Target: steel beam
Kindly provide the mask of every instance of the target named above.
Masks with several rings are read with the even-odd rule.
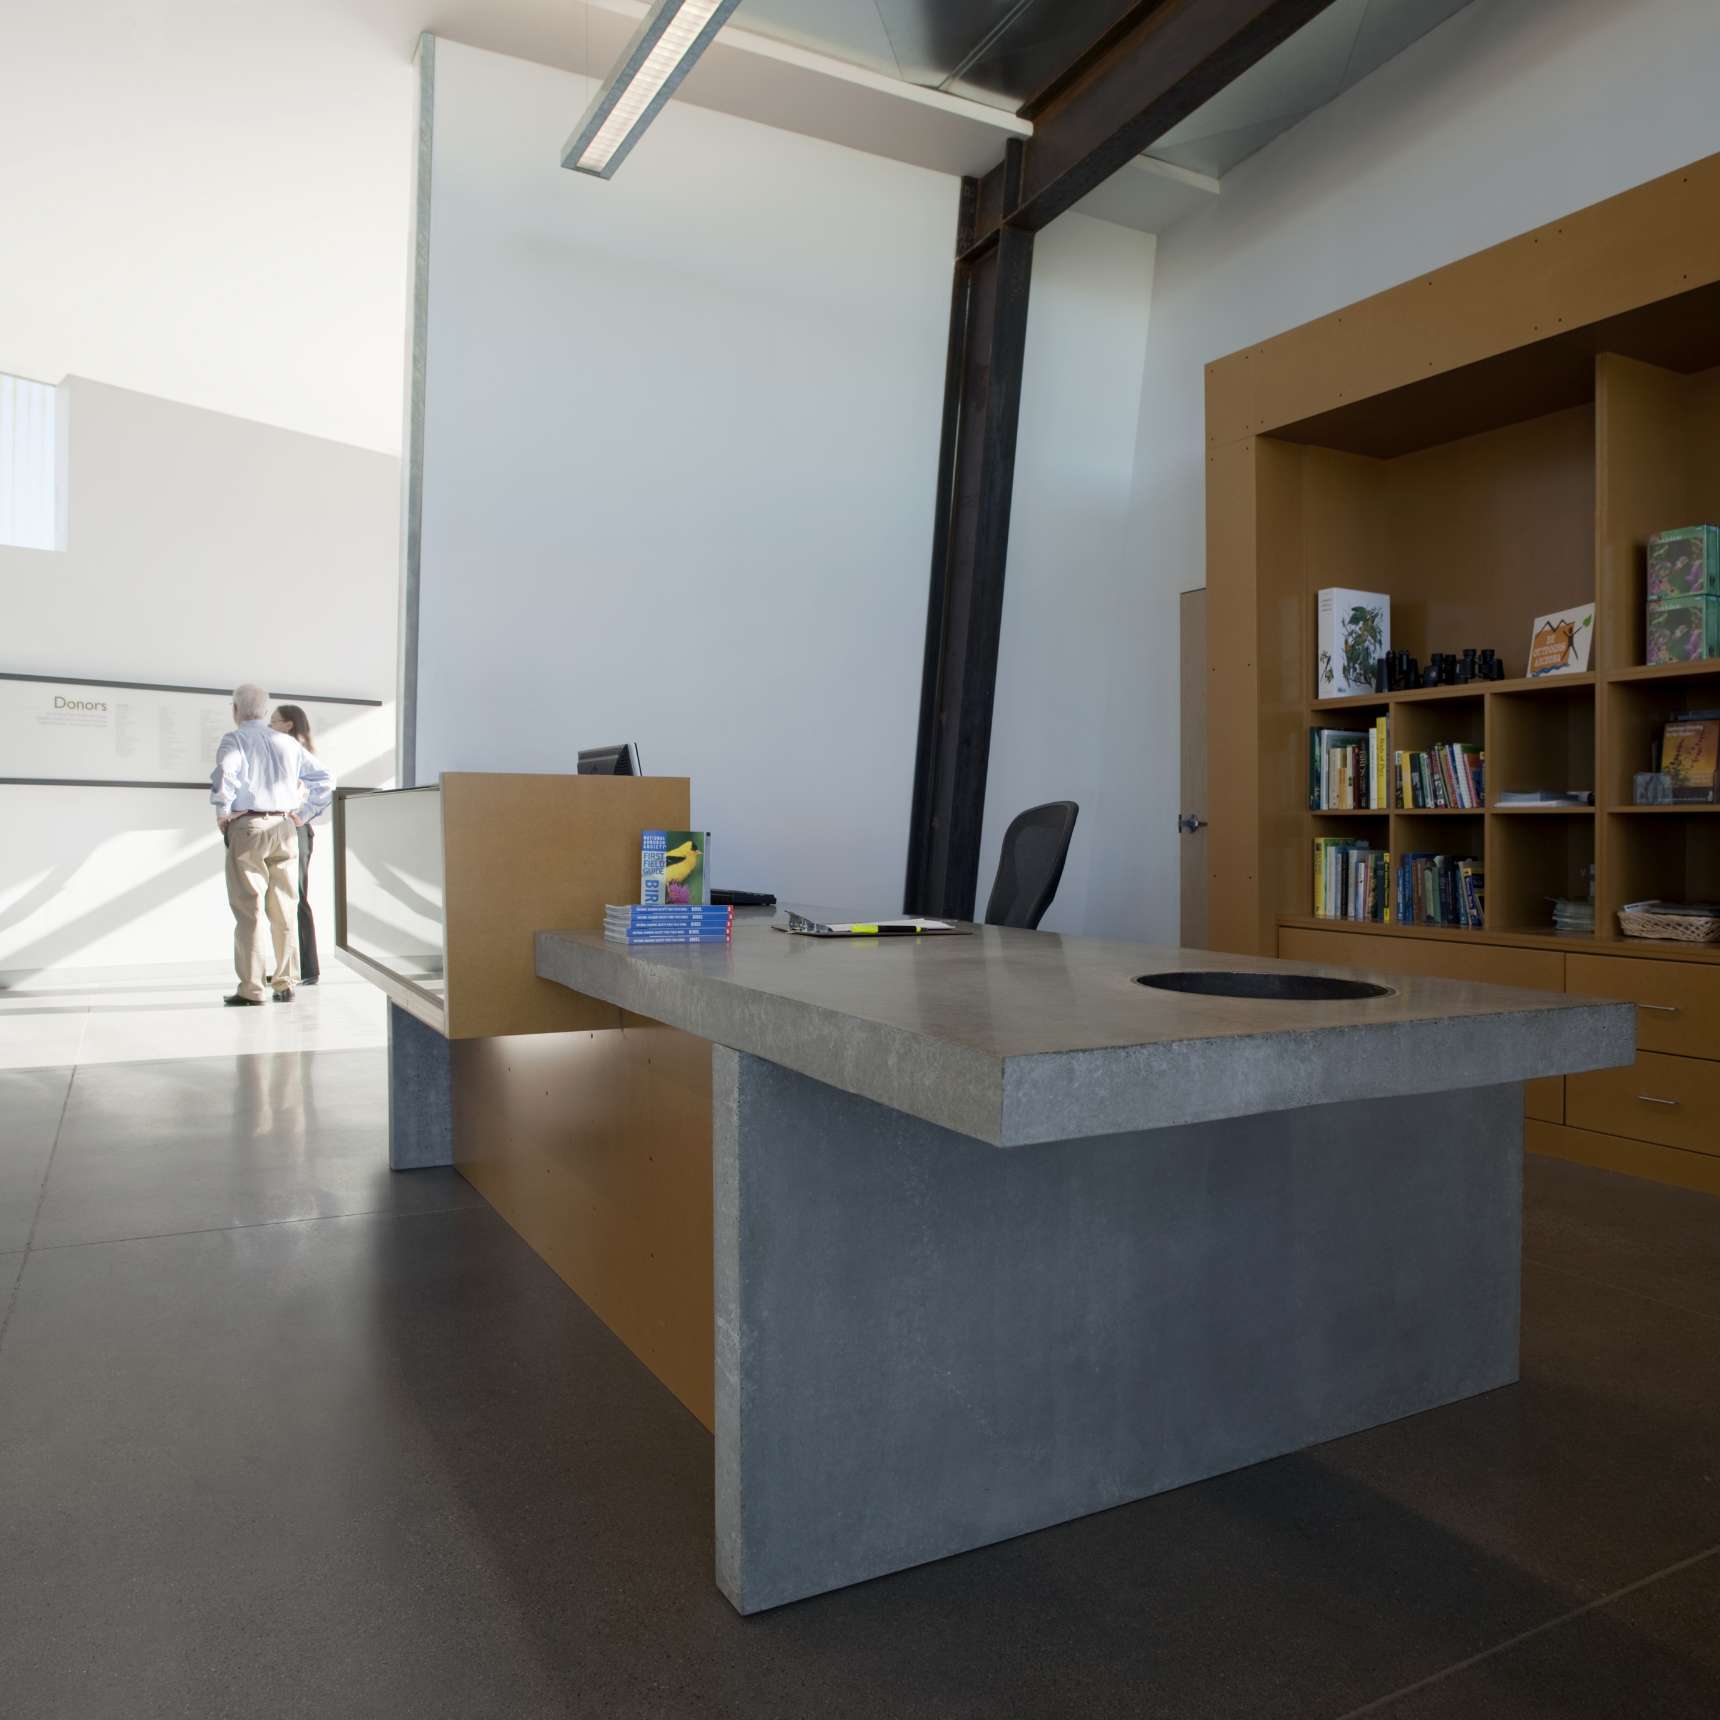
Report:
[[[1031,232],[1008,230],[994,244],[956,261],[922,688],[921,717],[905,893],[905,911],[971,918],[974,909],[1002,608],[1033,247]],[[957,248],[969,253],[976,186],[965,183]],[[1020,166],[1021,142],[1011,139],[1008,158]]]
[[[1004,161],[980,179],[964,181],[957,237],[915,778],[904,893],[906,912],[972,918],[976,896],[1011,508],[1034,234],[1325,9],[1332,0],[1144,0],[1020,111],[1035,123],[1031,140],[1010,139]]]
[[[971,245],[986,246],[1003,226],[1038,230],[1069,208],[1331,4],[1333,0],[1149,0],[1129,13],[1079,60],[1020,110],[1034,123],[1017,195],[1010,196],[1002,163],[981,179],[978,218]]]

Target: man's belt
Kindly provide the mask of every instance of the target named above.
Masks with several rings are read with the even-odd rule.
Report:
[[[252,809],[230,815],[230,822],[244,819],[277,816],[291,816],[287,812],[275,809]]]

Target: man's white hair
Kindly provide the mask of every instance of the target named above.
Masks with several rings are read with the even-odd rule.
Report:
[[[233,692],[233,704],[236,715],[242,721],[262,719],[266,716],[269,706],[269,696],[263,688],[253,683],[245,683],[238,686]]]

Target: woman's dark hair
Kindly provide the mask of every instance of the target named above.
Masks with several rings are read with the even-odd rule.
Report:
[[[312,734],[307,714],[299,705],[283,703],[276,706],[275,714],[289,722],[293,737],[308,751],[314,751]]]

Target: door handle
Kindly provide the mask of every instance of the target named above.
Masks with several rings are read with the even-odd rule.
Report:
[[[1642,1102],[1674,1108],[1678,1107],[1681,1102],[1676,1099],[1669,1099],[1648,1095],[1638,1094],[1637,1099]]]
[[[1192,834],[1207,826],[1207,821],[1195,814],[1183,812],[1177,816],[1177,828],[1180,833],[1187,834]]]
[[[1642,1010],[1646,1010],[1677,1015],[1682,1012],[1680,1006],[1669,1006],[1646,1003],[1638,1003],[1637,1007]]]

